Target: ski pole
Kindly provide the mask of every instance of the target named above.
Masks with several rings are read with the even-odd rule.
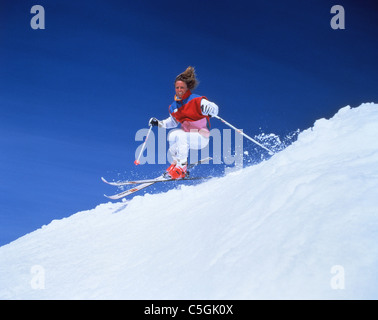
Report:
[[[150,127],[146,136],[145,140],[143,144],[140,152],[138,157],[134,162],[135,165],[139,165],[140,163],[140,161],[139,160],[143,152],[146,145],[147,140],[152,129],[152,125],[150,125]]]
[[[235,130],[235,131],[239,133],[248,139],[261,147],[269,152],[269,155],[273,155],[274,153],[274,152],[264,146],[249,136],[239,129],[238,129],[220,117],[218,116],[213,116],[213,117],[218,119],[228,126]]]

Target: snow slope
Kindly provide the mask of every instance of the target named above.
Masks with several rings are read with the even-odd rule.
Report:
[[[296,142],[267,161],[195,186],[186,186],[161,194],[138,196],[127,202],[105,203],[92,210],[77,213],[66,219],[54,220],[50,224],[0,248],[0,297],[4,299],[93,299],[266,299],[378,299],[378,105],[370,103],[356,108],[344,107],[330,120],[322,119],[315,122],[314,127],[301,133]]]

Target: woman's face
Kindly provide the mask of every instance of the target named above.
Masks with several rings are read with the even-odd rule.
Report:
[[[182,98],[187,91],[188,90],[187,85],[185,82],[181,81],[177,81],[175,84],[175,88],[176,96],[180,99]]]

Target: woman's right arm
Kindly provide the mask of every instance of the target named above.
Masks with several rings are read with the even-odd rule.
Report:
[[[168,129],[177,127],[179,123],[170,115],[167,119],[160,121],[154,117],[149,120],[149,125],[161,127]]]

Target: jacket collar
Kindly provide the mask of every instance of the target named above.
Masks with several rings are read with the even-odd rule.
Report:
[[[175,95],[174,100],[176,101],[180,101],[184,100],[190,96],[192,94],[190,90],[188,89],[186,93],[185,93],[181,99],[176,96],[178,95]]]

